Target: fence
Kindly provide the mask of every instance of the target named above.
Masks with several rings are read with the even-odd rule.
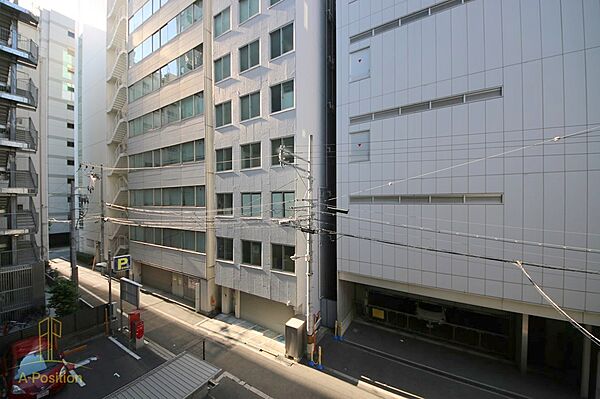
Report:
[[[57,319],[62,322],[62,338],[58,341],[63,343],[75,334],[90,333],[100,333],[104,331],[105,314],[108,306],[104,304],[96,307],[81,309],[72,314]],[[4,352],[10,344],[22,339],[33,337],[38,335],[38,325],[36,322],[34,325],[6,335],[0,336],[0,353]]]

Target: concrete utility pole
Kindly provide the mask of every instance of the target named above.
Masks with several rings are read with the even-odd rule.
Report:
[[[105,262],[105,256],[104,258],[105,248],[105,214],[104,191],[104,182],[103,169],[103,165],[100,165],[100,174],[99,178],[100,182],[100,201],[101,209],[100,232],[101,235],[100,240],[100,262]]]
[[[70,252],[71,274],[71,280],[75,285],[78,291],[78,274],[76,256],[77,237],[76,236],[76,218],[75,211],[76,191],[75,180],[71,181],[70,200]]]
[[[205,171],[206,218],[206,292],[199,292],[204,298],[200,302],[201,311],[209,313],[216,308],[216,288],[215,277],[216,255],[216,241],[215,218],[216,207],[215,178],[214,124],[213,74],[213,34],[212,1],[203,1],[203,45],[204,93],[205,161],[204,165]]]

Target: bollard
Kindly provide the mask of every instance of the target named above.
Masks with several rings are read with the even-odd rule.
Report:
[[[311,345],[308,354],[308,364],[310,367],[314,367],[315,366],[314,357],[314,346]]]
[[[318,351],[318,363],[316,367],[319,370],[323,370],[324,368],[322,364],[322,350],[321,346],[319,346]]]

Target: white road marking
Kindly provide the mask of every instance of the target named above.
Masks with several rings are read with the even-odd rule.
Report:
[[[77,363],[75,363],[74,368],[76,369],[80,367],[85,366],[93,361],[97,361],[99,359],[96,357],[91,357],[89,358]]]
[[[75,378],[75,380],[80,387],[85,387],[86,385],[86,383],[84,382],[82,377],[75,372],[75,370],[71,369],[70,371],[69,369],[69,374]],[[63,358],[63,362],[65,366],[66,367],[67,367],[67,363]]]
[[[268,395],[235,376],[230,373],[225,371],[214,380],[215,383],[219,383],[224,377],[228,378],[260,397],[264,399],[275,399]]]
[[[140,361],[141,357],[126,347],[113,337],[109,336],[108,339],[110,340],[118,346],[127,353],[135,359]]]

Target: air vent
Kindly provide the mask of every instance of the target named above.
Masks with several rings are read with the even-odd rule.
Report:
[[[419,103],[403,106],[401,108],[401,114],[405,114],[419,112],[425,111],[430,109],[430,102],[421,102],[423,103]]]
[[[374,36],[396,28],[399,27],[400,22],[398,18],[396,20],[386,23],[377,27],[373,29],[373,34]]]
[[[400,109],[398,108],[392,108],[394,109],[390,109],[382,111],[375,112],[373,115],[373,120],[377,120],[390,118],[395,117],[400,115]]]
[[[373,30],[368,30],[370,31],[363,32],[358,34],[351,37],[350,38],[350,43],[354,43],[370,37],[373,35]]]
[[[407,15],[403,17],[400,19],[401,23],[401,25],[404,25],[426,17],[429,16],[429,9],[425,9]]]
[[[431,15],[442,12],[446,10],[459,5],[462,4],[462,0],[450,0],[435,5],[431,7],[430,8],[430,13]]]
[[[368,122],[372,121],[372,114],[370,113],[368,114],[351,117],[350,118],[350,124],[356,124],[361,123]]]
[[[478,101],[483,100],[500,97],[502,96],[502,87],[498,87],[493,89],[485,90],[469,93],[465,95],[465,101],[468,102]]]
[[[432,109],[450,106],[458,104],[462,104],[464,101],[464,97],[463,95],[459,95],[457,96],[453,96],[431,101],[431,107]]]

